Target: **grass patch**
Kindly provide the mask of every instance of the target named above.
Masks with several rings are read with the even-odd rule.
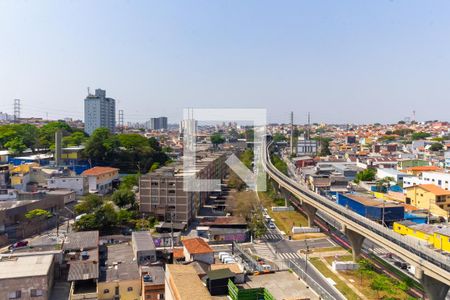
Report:
[[[345,250],[345,249],[339,246],[336,246],[332,247],[318,248],[314,248],[313,251],[314,253],[319,252],[332,252]]]
[[[355,300],[359,299],[358,295],[343,281],[326,266],[320,259],[316,258],[311,258],[309,262],[315,266],[317,270],[325,276],[325,277],[330,278],[336,283],[335,287],[348,299],[351,300]]]
[[[292,234],[291,230],[293,226],[297,226],[302,227],[308,226],[308,222],[306,217],[297,211],[273,212],[271,208],[274,206],[280,206],[276,203],[281,201],[284,206],[284,199],[274,198],[276,197],[271,197],[266,193],[259,192],[258,194],[261,201],[264,207],[267,208],[269,216],[274,219],[277,226],[280,230],[284,231],[288,235]]]

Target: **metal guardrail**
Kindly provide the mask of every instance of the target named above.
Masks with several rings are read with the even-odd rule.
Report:
[[[369,219],[365,218],[350,210],[339,205],[338,204],[303,187],[298,185],[298,183],[294,181],[275,168],[268,157],[268,149],[270,146],[270,142],[266,149],[262,150],[267,152],[263,157],[265,169],[276,181],[281,181],[300,194],[308,198],[329,209],[339,213],[344,217],[353,222],[368,229],[389,241],[394,243],[425,260],[440,268],[450,272],[450,258],[425,247],[415,240],[406,236],[400,235]]]
[[[320,296],[320,299],[331,300],[336,300],[336,298],[334,297],[311,277],[297,264],[293,261],[289,260],[285,261],[285,262],[290,270],[291,270],[300,278],[304,281],[306,282],[306,284]],[[308,266],[309,268],[313,268],[312,264],[308,262]],[[336,288],[336,293],[340,293]],[[340,298],[345,300],[345,297]]]

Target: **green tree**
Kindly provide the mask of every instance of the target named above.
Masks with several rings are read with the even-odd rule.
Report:
[[[118,211],[117,216],[117,223],[121,225],[126,225],[130,224],[133,219],[133,215],[134,215],[132,211],[129,211],[125,209],[122,209]]]
[[[431,134],[430,133],[422,132],[416,132],[414,133],[413,133],[411,137],[413,141],[414,140],[418,140],[425,139],[431,136]]]
[[[103,199],[99,196],[94,194],[90,194],[90,195],[85,196],[82,201],[81,201],[76,205],[75,206],[75,210],[76,214],[90,213],[97,209],[98,208],[103,204]]]
[[[116,225],[117,223],[117,214],[114,207],[112,203],[106,203],[103,205],[95,212],[96,220],[101,228],[104,228]]]
[[[128,174],[130,175],[126,175],[121,178],[120,189],[131,190],[134,186],[138,186],[139,184],[139,176],[135,174]]]
[[[329,144],[331,140],[332,139],[326,138],[319,138],[320,146],[319,156],[326,156],[331,155],[331,152],[329,148]]]
[[[444,147],[443,144],[439,143],[433,143],[430,147],[429,149],[434,152],[441,151],[445,148]]]
[[[29,220],[41,220],[46,219],[51,217],[52,215],[51,213],[45,210],[41,209],[36,209],[29,211],[25,214],[25,218]]]
[[[374,181],[376,177],[376,170],[369,168],[357,173],[355,180],[356,183],[358,183],[362,181]]]
[[[133,206],[136,204],[135,195],[131,190],[123,189],[119,189],[114,192],[112,196],[112,201],[118,206],[122,208],[128,206]]]
[[[65,147],[70,146],[79,146],[83,144],[87,141],[88,138],[85,133],[79,131],[75,131],[77,132],[74,132],[69,136],[64,137],[63,140],[63,144]]]
[[[134,150],[134,151],[146,149],[150,149],[151,147],[147,138],[139,134],[118,134],[118,139],[120,143],[120,145],[128,150]]]
[[[83,231],[98,230],[100,227],[96,217],[95,214],[91,213],[83,216],[78,220],[74,223],[74,229],[77,231]]]
[[[34,126],[30,124],[9,124],[0,126],[0,147],[2,148],[10,148],[10,150],[17,153],[21,153],[25,149],[29,148],[33,151],[37,146],[38,138],[38,134],[39,130]]]
[[[210,137],[211,143],[213,144],[214,148],[217,148],[219,144],[223,144],[225,141],[225,139],[222,134],[215,132],[217,133],[213,133]]]
[[[22,138],[18,137],[14,137],[14,138],[5,143],[5,146],[12,154],[17,155],[23,153],[27,148],[27,147],[24,143]]]
[[[162,149],[160,145],[160,144],[156,138],[152,137],[148,139],[148,143],[153,150],[156,151],[162,151]]]
[[[273,136],[273,142],[278,143],[276,142],[281,142],[286,141],[286,137],[283,134],[279,133],[275,133]]]
[[[258,238],[264,235],[267,231],[267,230],[262,212],[259,209],[258,211],[251,214],[251,216],[249,226],[250,230],[255,238]]]
[[[283,173],[283,174],[288,175],[288,169],[287,165],[281,158],[276,155],[272,155],[271,158],[273,164],[277,169]]]
[[[63,121],[53,121],[55,122],[50,122],[41,127],[39,131],[39,141],[40,147],[47,148],[54,146],[55,139],[55,135],[56,131],[61,130],[62,130],[63,136],[65,136],[73,132],[72,128],[65,122]]]
[[[103,162],[112,160],[112,156],[116,153],[119,147],[119,143],[116,137],[110,133],[110,131],[106,128],[98,128],[92,133],[91,137],[87,140],[85,149],[84,151],[87,157],[92,160],[98,162]]]
[[[393,131],[393,134],[395,134],[403,137],[407,135],[411,134],[415,131],[414,130],[407,128],[401,128],[403,129],[398,129]]]
[[[246,149],[240,156],[240,160],[242,161],[245,166],[251,170],[252,170],[252,166],[254,157],[254,154],[252,149]]]
[[[149,172],[153,172],[159,168],[160,166],[159,162],[154,162],[151,166],[149,170]]]

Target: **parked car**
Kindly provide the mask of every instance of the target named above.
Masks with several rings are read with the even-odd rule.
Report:
[[[20,241],[18,242],[17,242],[10,246],[9,249],[14,249],[18,248],[25,247],[28,245],[28,241]]]
[[[224,263],[225,260],[228,259],[232,258],[232,256],[228,254],[229,255],[222,256],[221,261],[222,262]]]
[[[237,262],[233,259],[235,258],[229,257],[225,259],[224,259],[223,263],[226,264],[236,263]]]
[[[261,266],[261,267],[263,271],[271,271],[272,269],[272,267],[270,265],[266,264],[264,265]]]
[[[224,257],[229,257],[230,255],[229,253],[225,252],[219,252],[219,256],[218,256],[220,261],[222,261]]]
[[[394,265],[402,269],[406,270],[408,268],[408,264],[406,262],[396,261],[395,260]]]

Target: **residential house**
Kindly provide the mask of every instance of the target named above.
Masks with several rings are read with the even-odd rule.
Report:
[[[83,176],[72,176],[68,177],[53,177],[49,179],[47,179],[47,187],[50,189],[69,189],[73,191],[78,195],[84,195],[88,193],[89,189],[88,178]]]
[[[112,191],[113,185],[113,181],[118,180],[119,176],[119,169],[110,167],[93,167],[93,168],[86,170],[81,175],[88,178],[89,192],[91,193],[106,194]]]
[[[142,279],[142,300],[161,300],[165,299],[165,273],[164,269],[160,266],[142,266],[140,271]]]
[[[114,300],[118,299],[129,300],[140,300],[141,298],[142,283],[138,265],[134,258],[132,247],[127,243],[123,243],[119,244],[107,245],[105,255],[106,259],[104,263],[105,267],[101,269],[98,281],[98,300]]]
[[[154,242],[152,237],[149,231],[133,231],[132,234],[132,247],[134,255],[134,259],[136,260],[139,265],[149,263],[156,262],[156,250]]]
[[[186,261],[199,261],[208,264],[214,264],[214,250],[201,238],[192,238],[190,239],[186,239],[182,241],[183,247],[183,251]]]
[[[209,300],[213,300],[210,294],[200,278],[199,277],[195,269],[192,265],[186,265],[175,264],[171,265],[166,265],[165,282],[165,300],[192,300],[196,299]]]
[[[13,299],[36,300],[46,300],[50,298],[52,288],[54,279],[54,258],[52,254],[42,255],[16,256],[9,254],[0,256],[0,299]]]
[[[406,203],[414,206],[420,209],[427,209],[431,214],[442,217],[448,220],[450,208],[450,191],[445,190],[438,186],[433,184],[421,184],[419,185],[412,186],[405,188],[406,192]]]

